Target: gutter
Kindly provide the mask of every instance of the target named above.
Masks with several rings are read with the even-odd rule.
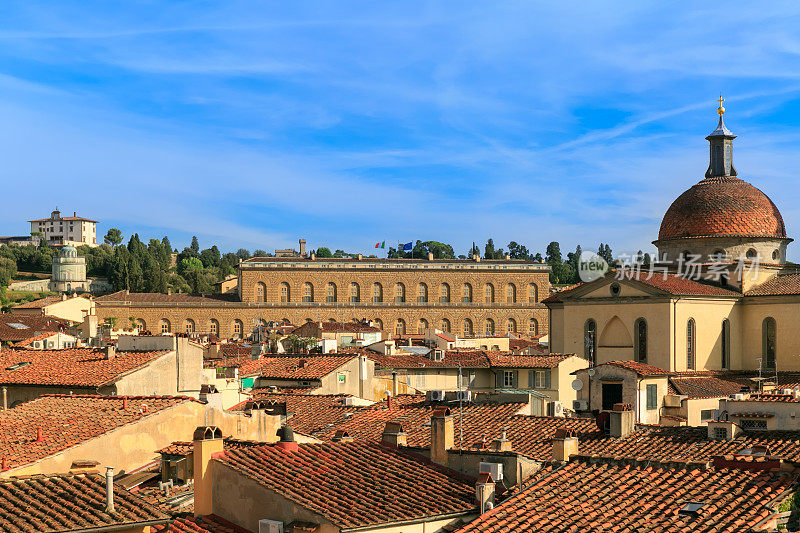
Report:
[[[439,515],[433,515],[407,520],[403,520],[388,522],[384,522],[363,526],[359,526],[351,528],[340,528],[339,532],[343,533],[375,530],[378,528],[382,528],[423,523],[430,521],[447,519],[452,518],[456,518],[475,513],[479,513],[479,509],[476,508],[471,510],[457,512]]]
[[[169,524],[172,519],[168,518],[166,519],[158,519],[140,522],[112,525],[100,526],[91,528],[70,530],[64,530],[70,533],[102,533],[106,532],[132,530],[132,528],[154,526],[156,525]]]

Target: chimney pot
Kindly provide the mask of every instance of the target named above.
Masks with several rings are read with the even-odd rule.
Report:
[[[434,255],[433,252],[428,252],[428,260],[431,261],[434,259]]]
[[[115,358],[116,354],[116,350],[114,345],[110,344],[109,344],[105,346],[104,351],[104,358],[107,360],[112,360]]]
[[[8,470],[9,466],[9,462],[7,457],[3,455],[2,460],[2,469],[3,471]]]
[[[361,253],[359,253],[358,255],[357,253],[357,258],[358,260],[362,260],[363,257]]]
[[[404,431],[401,423],[397,422],[390,422],[392,421],[386,423],[384,430],[381,437],[381,442],[388,445],[396,447],[407,445],[407,435]]]
[[[114,471],[113,467],[107,467],[106,472],[106,513],[115,513],[114,502],[114,478]]]
[[[44,439],[43,434],[41,427],[40,427],[38,428],[37,429],[36,442],[43,442]]]
[[[432,461],[442,465],[447,466],[448,460],[448,450],[454,446],[454,418],[450,413],[449,408],[443,407],[438,407],[432,411],[431,422],[431,448],[430,453]]]
[[[128,399],[127,397],[123,397],[123,410],[127,410],[128,408]]]
[[[490,473],[486,472],[480,472],[476,484],[476,503],[478,506],[481,514],[493,508],[494,504],[496,483],[492,478]]]
[[[634,431],[634,411],[624,408],[629,404],[615,404],[613,411],[609,412],[609,433],[611,437],[622,438],[626,437]],[[617,406],[622,406],[618,411]]]

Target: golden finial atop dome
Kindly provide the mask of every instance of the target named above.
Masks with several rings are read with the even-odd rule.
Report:
[[[722,115],[725,113],[725,109],[722,105],[722,103],[726,100],[720,95],[720,96],[718,100],[719,106],[717,110],[718,115]]]

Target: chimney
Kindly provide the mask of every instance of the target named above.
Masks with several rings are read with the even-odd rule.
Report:
[[[213,514],[211,458],[224,452],[222,433],[218,427],[212,426],[200,426],[193,433],[194,488],[194,506],[195,516],[202,516]]]
[[[299,451],[299,445],[294,439],[293,429],[287,423],[278,430],[277,434],[281,440],[276,445],[278,448],[287,452]]]
[[[480,256],[477,254],[473,254],[473,256],[472,257],[475,262],[480,262],[481,260]]]
[[[634,413],[630,404],[624,403],[616,403],[609,415],[610,436],[618,438],[622,438],[626,437],[633,432],[634,426]]]
[[[41,427],[38,427],[37,429],[36,438],[36,442],[43,442],[44,440],[43,433]]]
[[[306,240],[304,239],[299,239],[299,252],[301,256],[305,256]]]
[[[105,476],[106,478],[106,513],[112,514],[115,513],[114,502],[114,471],[113,467],[107,467]]]
[[[430,261],[434,260],[434,256],[433,252],[428,252],[428,260]]]
[[[77,217],[77,212],[74,212],[73,215],[75,217]]]
[[[708,439],[713,440],[734,440],[742,431],[741,427],[737,424],[728,420],[709,420],[707,424],[708,430]]]
[[[407,445],[407,436],[403,429],[402,425],[398,422],[390,422],[392,421],[386,423],[384,430],[381,437],[381,442],[394,447],[405,446]]]
[[[563,428],[558,428],[553,439],[553,460],[559,462],[564,462],[569,460],[570,456],[574,455],[578,453],[578,440],[573,431]]]
[[[73,461],[69,469],[70,473],[76,474],[92,472],[96,472],[97,467],[100,463],[98,461],[90,460],[82,460],[78,459]]]
[[[511,259],[510,254],[505,254],[505,260],[508,261]]]
[[[104,358],[107,360],[112,360],[115,358],[116,354],[116,350],[114,345],[110,344],[109,344],[105,346],[104,351]]]
[[[442,465],[447,466],[448,460],[448,450],[454,446],[454,418],[447,407],[438,407],[433,410],[431,418],[431,448],[430,453],[432,461]]]
[[[513,447],[511,441],[507,439],[506,429],[504,428],[502,431],[501,436],[493,441],[491,445],[491,450],[499,452],[511,452]]]
[[[126,396],[127,397],[123,397],[123,404],[122,408],[123,410],[127,410],[128,408],[128,397]]]
[[[394,407],[392,394],[387,394],[387,409],[391,411]],[[397,381],[396,380],[396,373],[393,373],[393,380]]]
[[[358,255],[357,253],[357,258],[359,261],[362,260],[363,257],[361,253],[359,253]]]
[[[3,386],[2,388],[2,392],[3,410],[7,410],[8,408],[7,391],[7,387]]]
[[[495,489],[495,482],[492,478],[490,473],[486,472],[480,472],[476,484],[476,503],[480,510],[480,514],[482,514],[494,507]]]
[[[3,456],[2,458],[2,462],[0,464],[0,469],[4,471],[9,469],[9,461],[7,456]]]
[[[315,253],[312,252],[310,255],[310,257],[311,261],[315,261],[316,258]]]

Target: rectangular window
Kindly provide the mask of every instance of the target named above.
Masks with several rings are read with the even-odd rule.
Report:
[[[714,419],[714,414],[715,410],[713,409],[708,409],[706,410],[701,410],[701,421],[703,422],[707,422]]]
[[[741,428],[745,430],[767,430],[767,421],[759,419],[742,419],[740,423]]]
[[[551,370],[532,370],[529,374],[529,388],[540,389],[551,389]]]
[[[506,388],[513,388],[514,386],[514,372],[512,371],[503,371],[503,387]]]
[[[658,408],[657,389],[657,384],[648,384],[646,387],[646,410],[653,410]]]
[[[340,373],[338,373],[337,376],[338,383],[342,384],[346,383],[346,374],[342,372]]]

